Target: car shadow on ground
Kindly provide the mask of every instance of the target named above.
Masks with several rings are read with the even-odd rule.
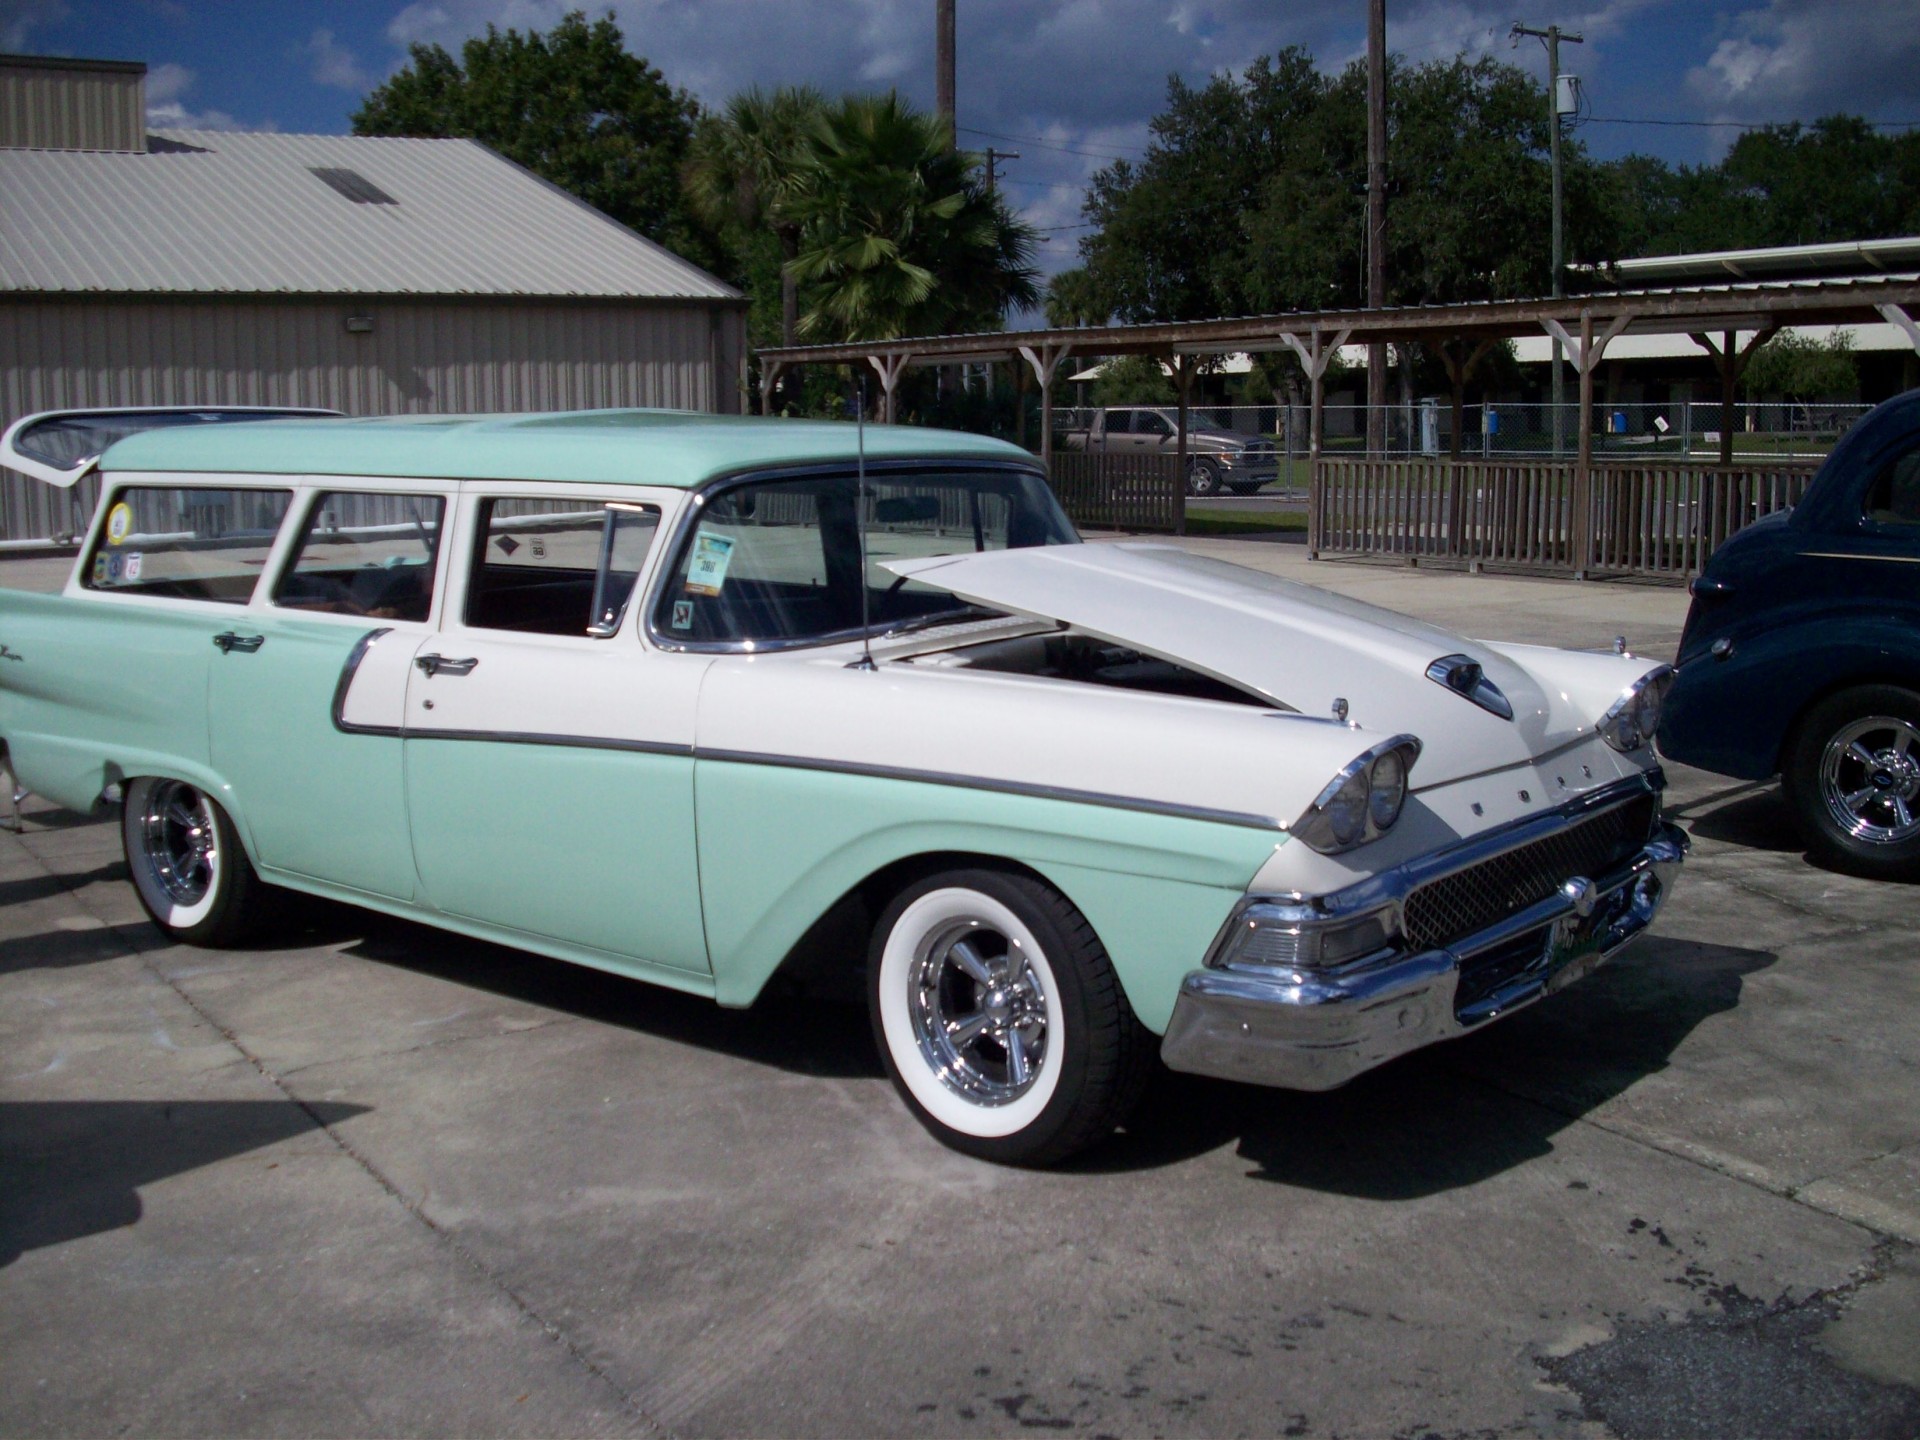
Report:
[[[797,993],[776,981],[753,1007],[743,1010],[718,1007],[711,999],[458,935],[413,922],[316,902],[313,926],[298,938],[301,944],[328,944],[350,939],[342,953],[485,990],[511,1000],[644,1033],[804,1075],[837,1078],[880,1077],[884,1072],[863,1007],[839,997]]]
[[[55,1245],[137,1223],[143,1213],[139,1187],[364,1114],[369,1107],[350,1104],[302,1104],[284,1100],[242,1101],[155,1100],[0,1102],[0,1261],[3,1268],[29,1250]]]
[[[1409,1055],[1332,1092],[1310,1094],[1167,1075],[1130,1131],[1080,1163],[1093,1170],[1167,1164],[1232,1142],[1255,1178],[1367,1199],[1402,1200],[1469,1186],[1552,1151],[1557,1133],[1668,1065],[1674,1052],[1703,1020],[1737,1007],[1745,977],[1775,963],[1770,952],[1653,937],[1581,983],[1497,1024]]]
[[[1404,1199],[1473,1184],[1551,1151],[1556,1133],[1660,1069],[1701,1022],[1738,1005],[1744,977],[1775,962],[1770,952],[1652,937],[1578,985],[1484,1030],[1409,1056],[1336,1091],[1311,1095],[1160,1072],[1129,1129],[1065,1167],[1083,1175],[1161,1168],[1234,1144],[1257,1178],[1367,1198]],[[710,1001],[404,922],[342,909],[331,918],[360,936],[344,953],[481,988],[509,998],[804,1075],[876,1079],[884,1073],[863,1005],[775,991],[746,1010],[724,1010]]]

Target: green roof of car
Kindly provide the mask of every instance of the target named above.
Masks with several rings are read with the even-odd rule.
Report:
[[[856,452],[856,426],[843,422],[710,415],[696,412],[627,409],[506,415],[285,419],[255,422],[185,425],[139,432],[109,447],[100,461],[101,470],[294,475],[329,475],[696,486],[715,476],[745,470],[852,460]],[[869,459],[928,458],[1034,462],[1030,453],[1005,442],[961,432],[870,424],[864,431]]]

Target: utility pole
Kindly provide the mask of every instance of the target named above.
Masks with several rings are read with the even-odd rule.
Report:
[[[947,127],[949,148],[957,148],[956,111],[956,39],[955,0],[936,0],[936,103],[938,112]]]
[[[1515,23],[1509,35],[1515,45],[1522,35],[1543,39],[1548,52],[1551,191],[1551,294],[1555,299],[1563,296],[1563,184],[1559,46],[1562,41],[1576,44],[1583,43],[1583,37],[1552,25],[1541,29]],[[1553,453],[1558,456],[1564,447],[1562,346],[1556,337],[1551,346],[1551,388]]]
[[[989,145],[985,151],[987,191],[991,194],[997,193],[997,161],[1016,160],[1022,157],[1018,152],[1000,151]]]
[[[1386,149],[1385,64],[1385,0],[1369,0],[1368,21],[1367,256],[1367,307],[1378,308],[1385,304]],[[1368,346],[1367,383],[1367,451],[1374,456],[1385,451],[1386,345],[1376,341]]]

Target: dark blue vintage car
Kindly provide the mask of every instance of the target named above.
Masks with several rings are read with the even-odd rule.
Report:
[[[1879,878],[1920,878],[1920,389],[1879,405],[1842,439],[1792,512],[1771,515],[1736,533],[1713,556],[1697,581],[1658,744],[1673,760],[1748,780],[1777,774],[1811,851],[1833,867]]]

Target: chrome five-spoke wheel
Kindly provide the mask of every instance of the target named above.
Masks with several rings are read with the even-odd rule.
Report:
[[[1812,852],[1834,867],[1877,878],[1920,879],[1920,694],[1899,685],[1864,685],[1840,691],[1816,703],[1798,722],[1782,757],[1782,785]]]
[[[1103,1138],[1123,1121],[1141,1092],[1153,1061],[1153,1038],[1134,1016],[1104,948],[1084,917],[1064,896],[1030,873],[969,868],[931,875],[900,890],[878,919],[869,956],[869,996],[876,1038],[895,1085],[919,1120],[944,1143],[971,1154],[1008,1163],[1041,1164],[1062,1158]]]
[[[1847,725],[1831,737],[1825,748],[1820,767],[1820,792],[1837,826],[1861,840],[1881,844],[1897,843],[1920,835],[1920,727],[1903,718],[1871,715]]]
[[[1034,1085],[1047,1065],[1048,999],[1046,989],[1020,939],[1003,933],[989,917],[964,917],[929,931],[916,950],[911,977],[910,1015],[921,1057],[945,1085],[978,1104],[997,1107],[1018,1099]]]
[[[144,868],[175,906],[191,909],[205,901],[217,876],[219,849],[210,801],[195,788],[178,781],[161,780],[147,788],[136,819]]]

